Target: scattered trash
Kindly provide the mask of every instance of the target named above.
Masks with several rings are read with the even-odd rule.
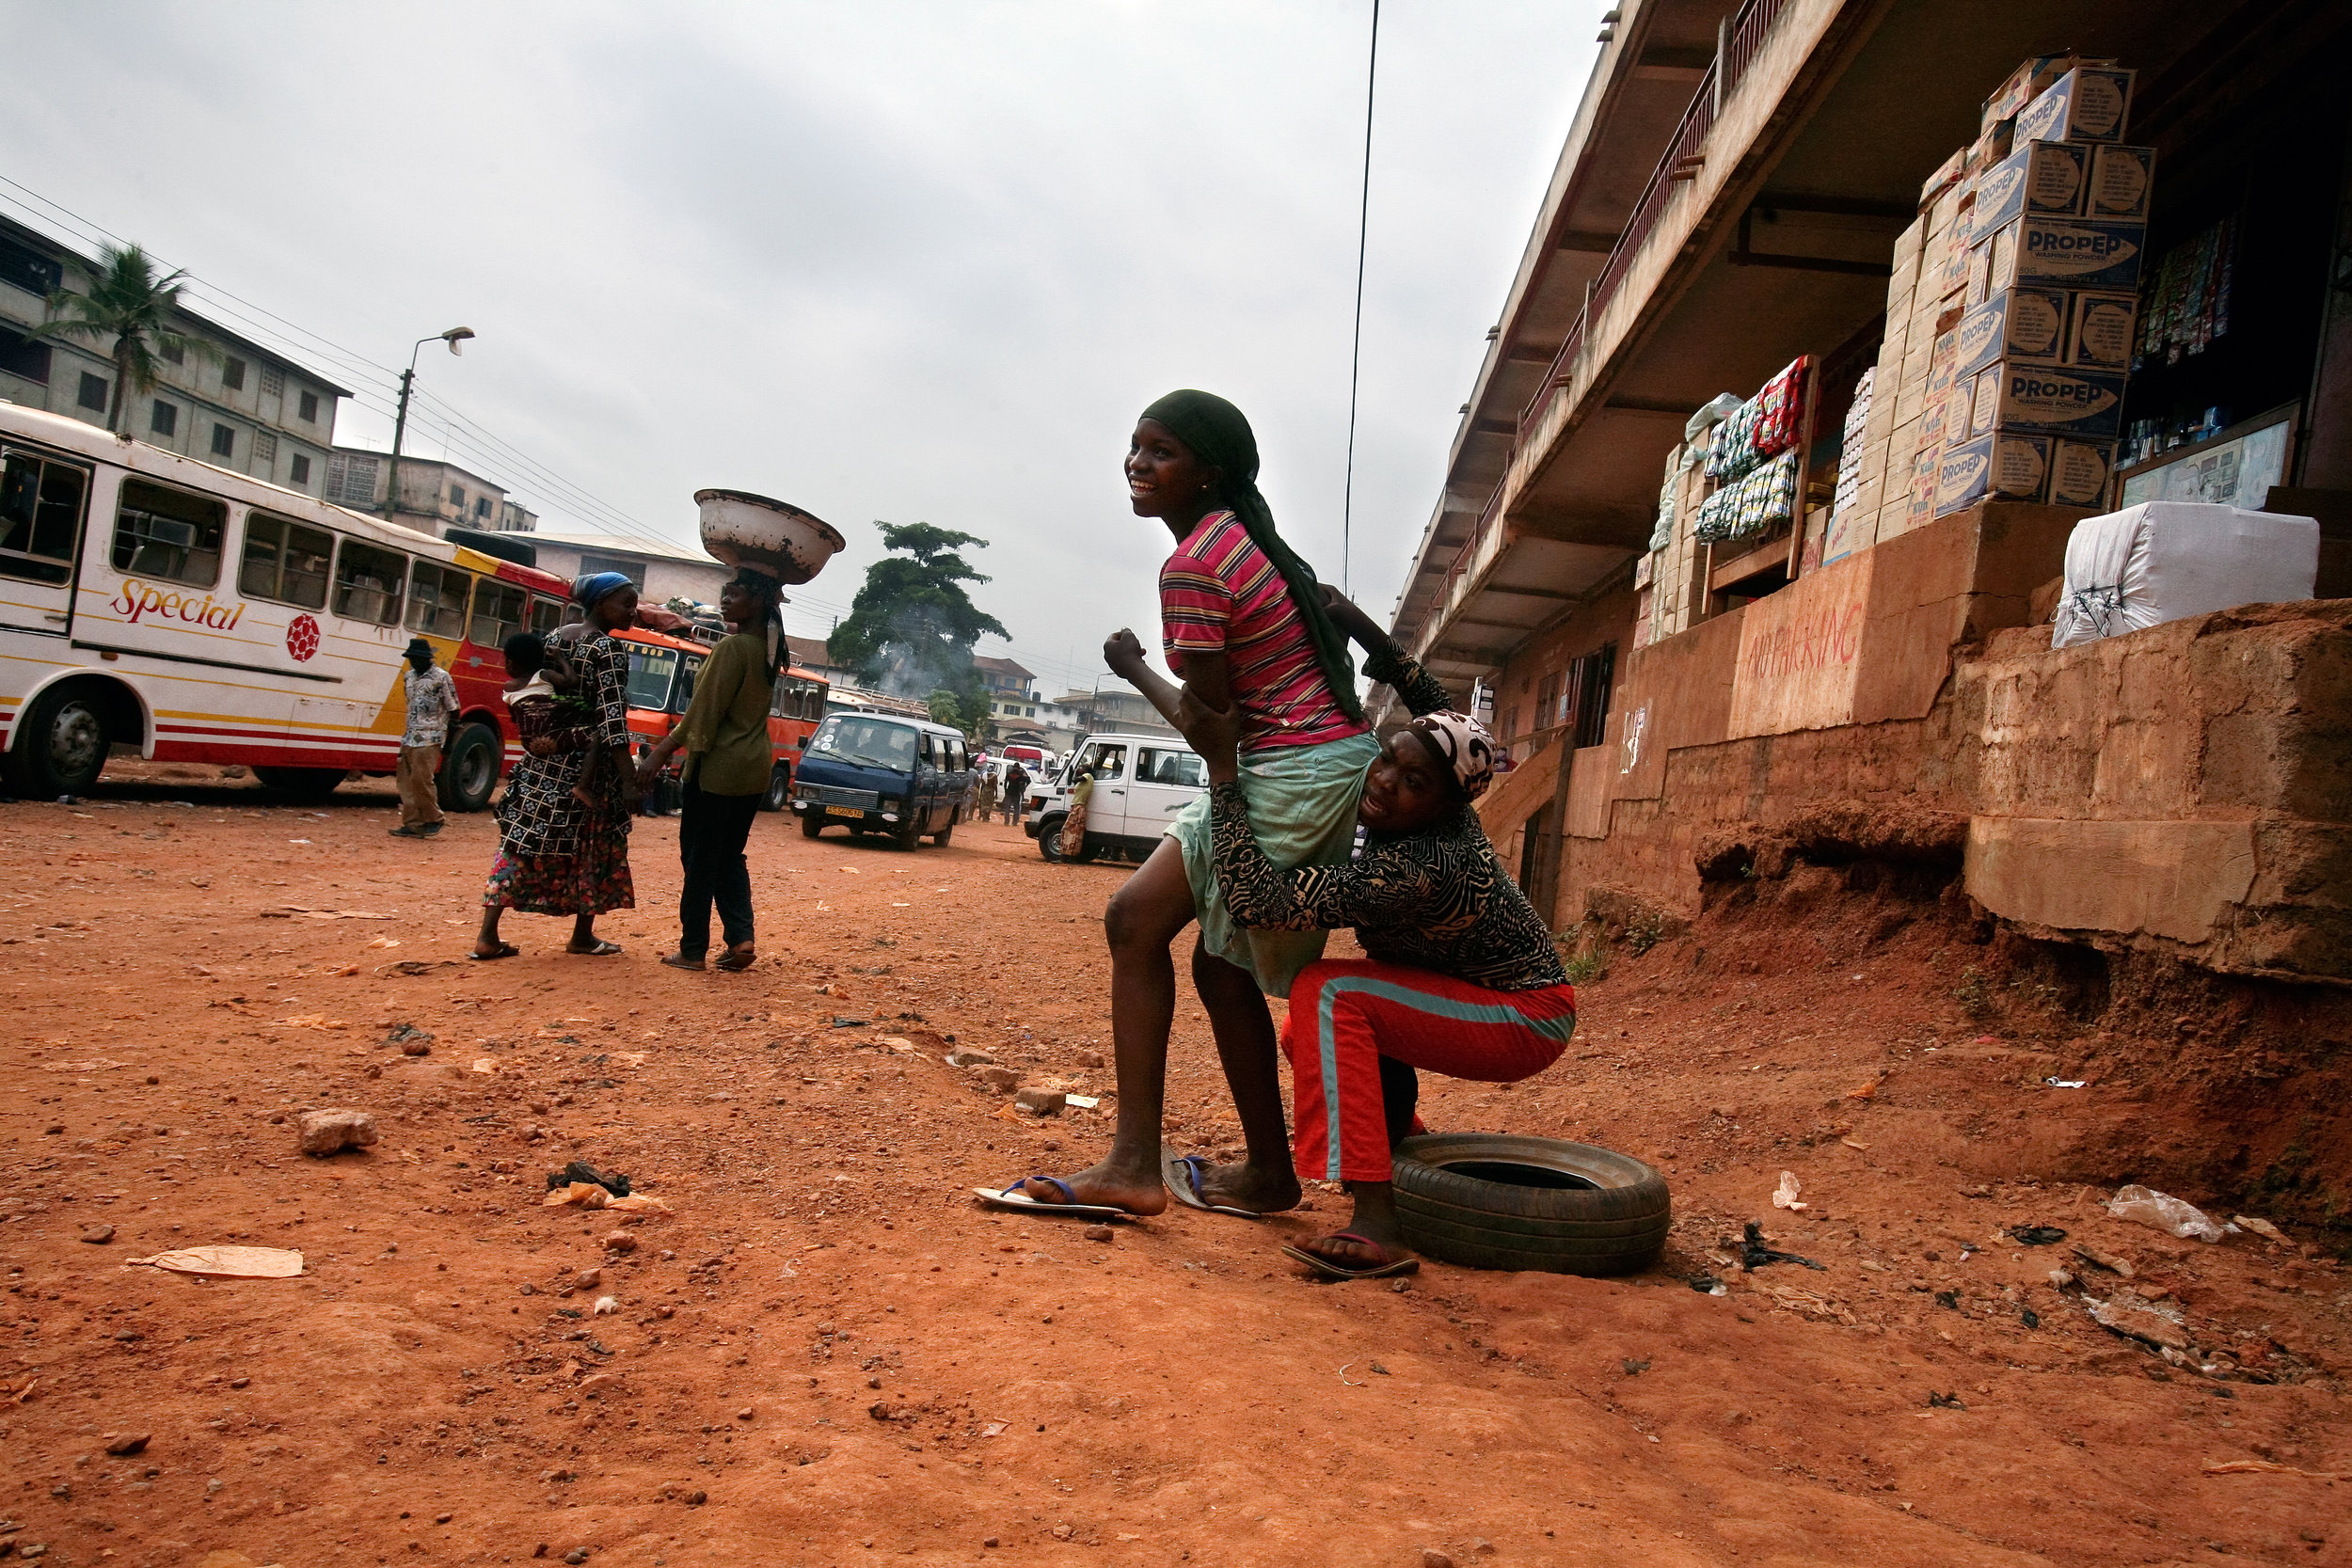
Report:
[[[394,974],[410,976],[421,976],[443,967],[453,967],[460,961],[453,959],[406,959],[397,960],[378,967],[373,972],[380,975]]]
[[[1959,1291],[1957,1288],[1933,1291],[1933,1298],[1939,1306],[1954,1310],[1959,1310]]]
[[[2058,1088],[2075,1089],[2087,1086],[2087,1080],[2065,1080],[2052,1075],[2042,1080],[2046,1085]]]
[[[2072,1249],[2076,1257],[2086,1262],[2126,1278],[2133,1277],[2136,1271],[2131,1261],[2123,1257],[2105,1252],[2087,1243],[2077,1243]]]
[[[593,1309],[593,1315],[605,1315],[617,1313],[619,1306],[617,1298],[610,1295],[596,1297]]]
[[[2041,1325],[2040,1316],[2034,1309],[2027,1307],[2021,1312],[2021,1321],[2024,1326],[2029,1330],[2038,1330]]]
[[[1795,1263],[1811,1270],[1826,1272],[1826,1265],[1800,1256],[1773,1249],[1764,1244],[1759,1222],[1750,1221],[1744,1224],[1740,1264],[1743,1269],[1751,1271],[1774,1262]]]
[[[2206,1462],[2202,1468],[2205,1474],[2265,1473],[2290,1475],[2330,1481],[2352,1481],[2352,1472],[2335,1472],[2314,1471],[2260,1459]]]
[[[1346,1373],[1352,1363],[1343,1364],[1338,1372],[1339,1380],[1345,1386],[1361,1387],[1370,1386],[1367,1384],[1355,1382],[1347,1378]]]
[[[1884,1075],[1883,1074],[1864,1084],[1846,1092],[1842,1098],[1852,1100],[1871,1100],[1884,1081]]]
[[[1780,1173],[1778,1186],[1772,1198],[1774,1207],[1793,1211],[1804,1211],[1811,1206],[1800,1199],[1801,1185],[1792,1172],[1785,1170]]]
[[[380,1138],[373,1115],[363,1111],[344,1109],[323,1109],[303,1114],[298,1122],[298,1145],[303,1153],[318,1157],[330,1156],[345,1148],[362,1148],[375,1145]]]
[[[2128,1185],[2120,1189],[2106,1207],[2110,1215],[2153,1226],[2179,1239],[2195,1238],[2210,1243],[2221,1241],[2224,1233],[2219,1226],[2196,1208],[2177,1198],[2140,1185]]]
[[[2090,1304],[2093,1320],[2115,1334],[2161,1350],[2185,1351],[2190,1342],[2176,1309],[2168,1311],[2159,1304],[2119,1294],[2108,1301]]]
[[[1840,1142],[1846,1146],[1861,1151],[1868,1151],[1872,1146],[1859,1142],[1851,1137],[1841,1137]]]
[[[912,1051],[914,1047],[912,1040],[900,1036],[882,1036],[877,1037],[877,1044],[894,1051],[902,1052]]]
[[[1102,1101],[1100,1097],[1071,1094],[1066,1097],[1066,1104],[1073,1108],[1092,1110],[1099,1107]]]
[[[828,1026],[834,1029],[862,1027],[867,1026],[871,1022],[870,1018],[859,1017],[833,1016]]]
[[[1388,1368],[1375,1360],[1367,1363],[1368,1370],[1377,1375],[1387,1376],[1392,1375]]]
[[[1712,1275],[1702,1273],[1689,1277],[1687,1282],[1692,1289],[1702,1293],[1720,1296],[1729,1293],[1724,1283]]]
[[[363,920],[389,921],[397,918],[393,914],[370,911],[310,908],[299,906],[281,906],[259,911],[259,918],[288,919],[298,917],[320,920],[359,919]],[[308,843],[308,840],[290,840],[294,843]]]
[[[294,1250],[232,1245],[203,1245],[198,1247],[169,1250],[144,1258],[127,1259],[124,1266],[152,1266],[171,1272],[212,1277],[237,1278],[281,1278],[301,1275],[304,1266],[303,1253]]]
[[[1638,1375],[1651,1366],[1650,1360],[1621,1357],[1621,1366],[1625,1374],[1629,1377]]]
[[[1965,1411],[1967,1407],[1955,1391],[1940,1394],[1931,1391],[1927,1402],[1931,1408],[1961,1410]]]
[[[2053,1244],[2065,1239],[2068,1233],[2062,1228],[2047,1226],[2031,1225],[2012,1227],[2008,1232],[2012,1240],[2024,1245],[2034,1246]]]
[[[2276,1225],[2265,1219],[2240,1214],[2233,1217],[2233,1223],[2246,1230],[2251,1231],[2267,1239],[2281,1241],[2285,1240],[2283,1234]]]
[[[574,1161],[559,1171],[548,1172],[546,1187],[551,1191],[565,1184],[589,1183],[606,1189],[611,1196],[624,1197],[629,1196],[631,1190],[629,1178],[625,1174],[608,1176],[584,1162]]]

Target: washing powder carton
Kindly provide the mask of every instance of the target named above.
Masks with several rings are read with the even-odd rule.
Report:
[[[2115,442],[2080,440],[2059,437],[2051,442],[2048,480],[2044,499],[2048,504],[2091,508],[2103,507],[2117,449]]]
[[[1993,293],[1964,315],[1959,324],[1954,363],[1956,375],[1970,376],[1996,359],[2042,359],[2055,364],[2062,359],[2072,302],[2066,290],[2025,285]]]
[[[2116,438],[2121,427],[2121,409],[2127,377],[2122,373],[2026,360],[1997,361],[1978,374],[1999,377],[1992,394],[1994,429],[2106,440]]]
[[[2115,62],[2108,58],[2088,58],[2068,53],[2027,57],[2011,73],[1999,88],[1984,102],[1980,116],[1980,132],[1989,132],[1998,123],[2013,119],[2028,103],[2072,70],[2083,65],[2110,66]]]
[[[2137,328],[2137,294],[2129,293],[2087,291],[2068,296],[2069,315],[2061,358],[2065,364],[2122,372],[2129,370]]]
[[[2122,290],[2137,286],[2145,253],[2145,225],[2138,222],[2024,215],[1994,231],[1987,241],[1994,246],[1988,286],[1994,291],[2027,284],[2080,289]]]
[[[2082,214],[2092,218],[2145,221],[2148,216],[2155,153],[2153,148],[2102,145],[2089,148],[2089,169]]]
[[[2041,501],[2046,492],[2053,439],[2045,435],[1997,431],[1946,449],[1937,468],[1932,513],[1940,517],[1990,498],[2025,501]]]
[[[2017,112],[2013,135],[2020,144],[2030,141],[2120,142],[2123,135],[2135,71],[2120,67],[2080,65],[2065,73]]]
[[[2083,214],[2092,150],[2084,145],[2054,142],[2033,142],[2021,145],[2007,157],[1979,175],[1971,217],[1971,241],[1981,241],[2020,215],[2077,216]]]

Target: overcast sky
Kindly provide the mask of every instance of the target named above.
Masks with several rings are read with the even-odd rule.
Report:
[[[553,528],[623,528],[561,489],[567,481],[645,529],[691,541],[695,488],[724,484],[788,499],[840,527],[850,546],[786,612],[793,631],[824,634],[880,549],[872,520],[926,521],[984,536],[977,600],[1009,627],[1012,652],[1050,688],[1091,683],[1105,633],[1131,624],[1154,646],[1154,573],[1168,538],[1127,511],[1120,464],[1136,413],[1165,389],[1197,385],[1235,400],[1258,429],[1265,490],[1287,537],[1330,579],[1338,577],[1369,0],[1087,0],[713,6],[0,3],[11,66],[0,107],[0,173],[72,212],[85,229],[0,184],[0,210],[87,245],[87,225],[131,239],[199,277],[200,308],[252,336],[294,342],[263,310],[316,335],[297,356],[364,396],[343,404],[339,438],[389,447],[390,379],[415,339],[462,322],[481,335],[458,360],[433,347],[419,384],[482,434],[411,414],[410,449],[449,455],[508,487]],[[1384,0],[1350,586],[1384,620],[1438,494],[1447,447],[1589,69],[1603,0]]]

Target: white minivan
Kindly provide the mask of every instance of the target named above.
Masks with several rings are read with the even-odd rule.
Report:
[[[1149,856],[1176,815],[1209,787],[1203,761],[1185,743],[1173,737],[1107,733],[1089,736],[1080,742],[1054,783],[1032,782],[1024,816],[1025,832],[1038,840],[1041,855],[1049,861],[1091,861],[1100,857],[1120,857],[1139,862]],[[1089,800],[1083,847],[1066,858],[1060,848],[1071,786],[1087,770],[1097,780]]]

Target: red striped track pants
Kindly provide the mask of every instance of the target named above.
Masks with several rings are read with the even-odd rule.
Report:
[[[1524,991],[1498,991],[1422,970],[1365,959],[1311,963],[1293,983],[1282,1043],[1293,1070],[1295,1160],[1302,1176],[1337,1180],[1389,1181],[1391,1170],[1377,1059],[1384,1055],[1447,1076],[1488,1082],[1518,1082],[1546,1069],[1563,1053],[1575,1027],[1574,987],[1565,984]]]

